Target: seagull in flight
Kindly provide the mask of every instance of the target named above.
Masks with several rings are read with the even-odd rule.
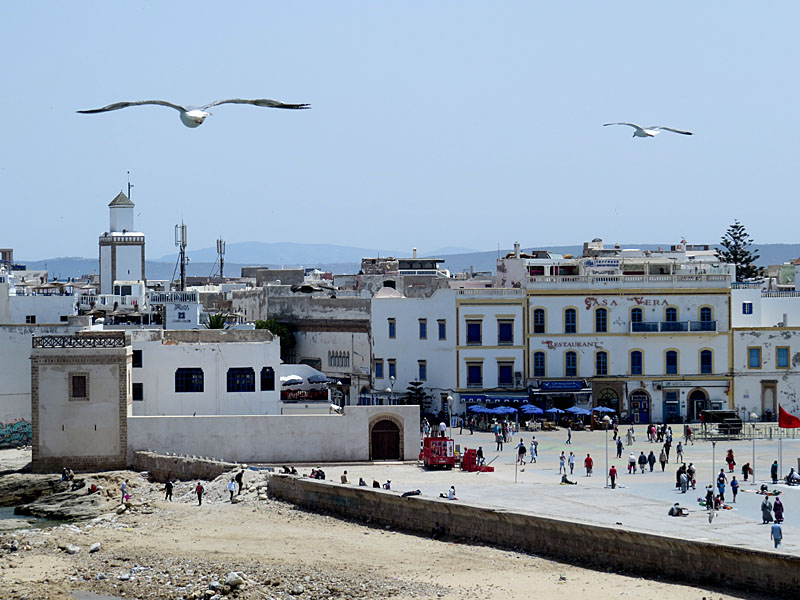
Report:
[[[209,108],[223,104],[247,104],[264,107],[287,109],[305,109],[310,108],[310,104],[290,104],[271,99],[243,99],[235,98],[215,101],[199,107],[186,107],[161,100],[150,100],[123,102],[114,103],[101,108],[76,111],[82,114],[92,114],[117,110],[133,106],[150,105],[166,106],[178,110],[181,121],[186,127],[195,128],[200,126],[211,113],[207,112]]]
[[[661,130],[668,131],[684,135],[694,135],[693,132],[676,129],[664,126],[656,126],[642,127],[634,123],[620,122],[615,123],[607,123],[603,126],[618,125],[623,125],[633,127],[634,129],[633,137],[639,137],[644,138],[653,137],[659,134]]]

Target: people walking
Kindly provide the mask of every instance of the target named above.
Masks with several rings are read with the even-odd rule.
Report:
[[[202,505],[202,498],[205,490],[201,483],[202,482],[198,482],[196,487],[195,490],[198,500],[198,506]]]
[[[234,492],[236,488],[236,484],[234,478],[231,478],[227,485],[227,490],[229,491],[230,495],[230,500],[232,503],[234,495]]]
[[[617,471],[614,465],[612,465],[609,470],[609,476],[612,490],[613,489],[614,489],[616,485]]]
[[[694,445],[694,441],[692,435],[693,432],[691,426],[687,424],[685,427],[684,437],[685,439],[684,441],[685,445],[689,444]]]
[[[536,463],[537,461],[538,441],[537,443],[534,436],[530,443],[530,463]]]
[[[479,446],[476,452],[476,461],[478,465],[479,466],[483,466],[484,462],[484,454],[481,446]]]
[[[593,464],[593,460],[590,455],[590,454],[587,453],[587,455],[584,461],[584,463],[586,471],[586,476],[591,478],[592,474]]]
[[[564,452],[563,450],[561,454],[559,457],[559,474],[563,473],[566,474],[566,457]]]
[[[774,517],[776,523],[782,523],[784,519],[784,507],[779,497],[776,497],[774,503]]]
[[[688,475],[684,470],[680,475],[680,487],[681,493],[686,493],[688,489],[688,484],[689,480]]]
[[[647,464],[647,458],[643,451],[641,451],[639,456],[638,459],[638,464],[640,471],[640,473],[644,474]]]
[[[661,465],[662,469],[663,473],[665,469],[665,465],[667,464],[667,457],[664,449],[662,447],[662,449],[659,456],[659,461]]]
[[[617,458],[620,459],[622,458],[622,453],[624,448],[621,437],[617,438],[616,442]]]
[[[126,500],[129,499],[128,488],[129,480],[127,479],[122,483],[121,488],[121,504],[125,503]]]
[[[671,445],[671,441],[669,439],[664,443],[663,447],[665,454],[666,458],[666,462],[669,462],[669,458]]]
[[[497,433],[495,434],[496,440],[496,451],[502,451],[503,449],[503,445],[504,439],[502,433]]]
[[[748,477],[752,472],[752,470],[749,461],[742,466],[742,473],[743,481],[748,481]]]
[[[573,452],[571,450],[569,457],[568,456],[568,461],[570,472],[570,474],[573,474],[575,464],[575,460],[576,458]]]
[[[771,527],[770,539],[774,542],[774,547],[778,549],[781,545],[783,535],[781,525],[778,523],[774,523]]]
[[[648,462],[650,472],[653,472],[655,463],[656,463],[656,458],[654,453],[651,449],[650,451],[647,458],[647,464]]]
[[[521,438],[517,446],[517,463],[524,466],[525,462],[524,458],[527,451],[524,442]]]
[[[686,471],[689,479],[689,483],[694,491],[696,488],[696,480],[695,478],[696,470],[692,463],[689,463]]]
[[[724,494],[727,481],[727,478],[724,472],[724,469],[721,468],[719,473],[717,477],[717,485],[719,496],[724,503]]]
[[[736,464],[734,457],[734,454],[733,449],[729,449],[726,456],[725,460],[728,465],[729,468],[729,472],[733,472]]]
[[[736,478],[734,475],[730,483],[732,495],[732,502],[734,503],[736,502],[736,498],[739,490],[739,483]]]
[[[771,466],[770,472],[773,485],[777,484],[778,478],[778,462],[776,459]]]
[[[773,517],[772,512],[773,506],[769,499],[769,496],[766,496],[762,502],[761,506],[762,518],[762,524],[773,522]]]
[[[681,442],[679,441],[677,444],[676,449],[676,453],[677,461],[679,462],[683,462],[684,458],[683,457],[683,447]]]
[[[636,474],[636,468],[637,460],[635,455],[632,451],[628,458],[628,470],[629,474],[632,473]]]
[[[243,484],[244,469],[242,469],[236,474],[235,479],[238,487],[238,491],[237,495],[240,495],[242,490]]]
[[[567,439],[565,443],[567,444],[571,444],[572,430],[571,426],[569,425],[568,424],[567,431]]]
[[[169,479],[168,478],[165,484],[165,501],[172,501],[174,483]]]

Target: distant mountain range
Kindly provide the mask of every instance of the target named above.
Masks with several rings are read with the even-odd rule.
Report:
[[[325,244],[275,243],[247,242],[227,244],[225,275],[239,276],[242,266],[262,266],[274,268],[301,266],[314,267],[339,274],[359,272],[361,258],[383,256],[410,257],[412,252],[382,251],[373,249]],[[455,272],[471,270],[495,272],[497,257],[506,255],[511,249],[479,251],[456,247],[446,247],[417,253],[419,257],[444,258],[443,267]],[[62,279],[96,273],[99,268],[97,259],[74,257],[65,257],[34,261],[17,260],[32,270],[47,269],[51,275]],[[800,257],[800,244],[754,244],[761,256],[758,264],[763,266],[783,263]],[[208,276],[217,272],[215,247],[189,251],[188,276]],[[168,255],[159,259],[146,261],[147,279],[171,279],[176,271],[177,255]],[[573,246],[523,247],[523,252],[534,249],[578,256],[582,253],[582,244]],[[625,244],[622,248],[658,249],[658,244]],[[663,244],[661,248],[668,248],[669,244]]]

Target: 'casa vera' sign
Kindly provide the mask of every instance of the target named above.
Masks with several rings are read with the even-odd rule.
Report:
[[[602,349],[600,342],[594,341],[561,341],[543,340],[541,343],[551,350],[559,348],[572,348],[589,347],[597,349]]]
[[[606,298],[588,297],[584,299],[586,310],[589,310],[594,307],[609,307],[618,306],[620,302],[626,301],[634,304],[638,306],[665,306],[669,305],[668,299],[648,298],[641,296],[636,296],[623,299]]]

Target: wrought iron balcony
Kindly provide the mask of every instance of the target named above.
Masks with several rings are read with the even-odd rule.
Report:
[[[645,321],[641,322],[630,322],[630,333],[674,333],[687,332],[691,333],[712,332],[717,332],[717,321]]]

